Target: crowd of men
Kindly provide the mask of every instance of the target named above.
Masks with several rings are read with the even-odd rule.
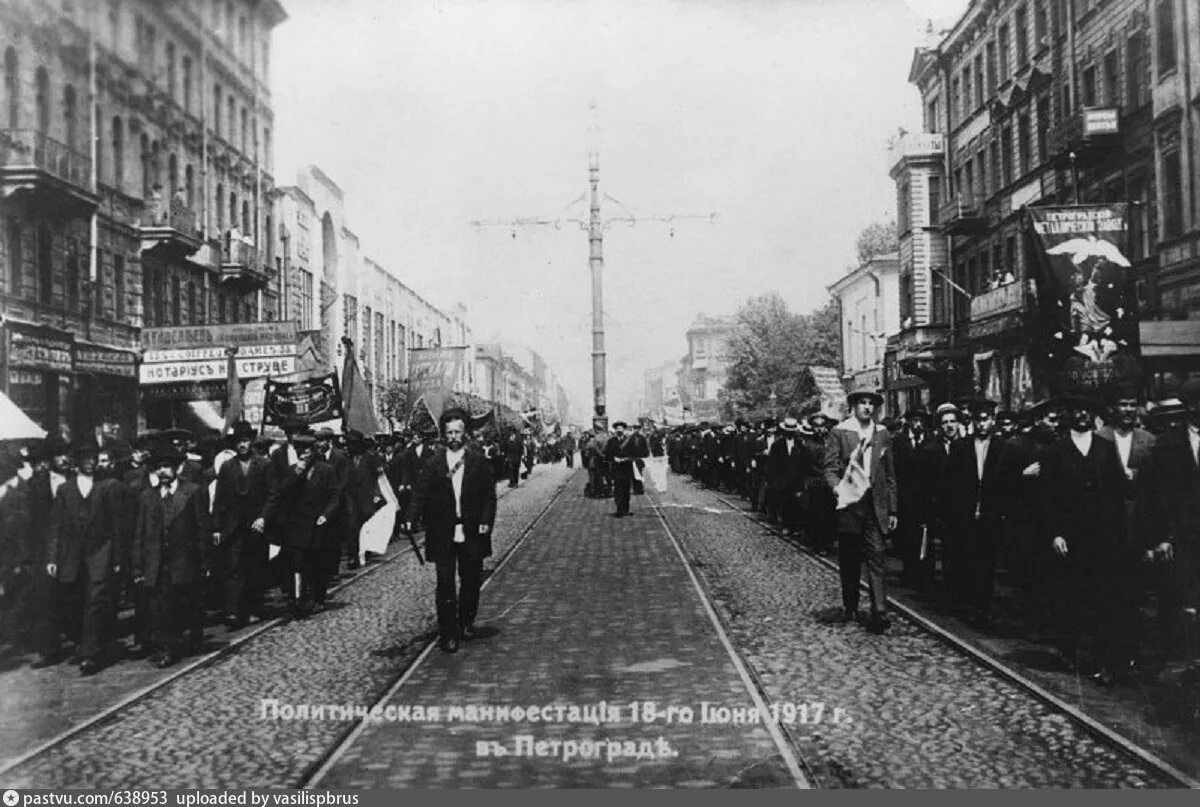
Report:
[[[341,435],[323,427],[314,431],[298,421],[283,425],[283,437],[260,436],[247,423],[237,423],[228,436],[214,431],[202,437],[183,429],[146,432],[129,445],[75,448],[57,438],[13,448],[0,457],[0,645],[13,652],[35,654],[34,667],[54,666],[69,658],[88,676],[122,656],[145,657],[164,668],[203,649],[205,626],[222,620],[234,630],[279,612],[270,595],[277,588],[289,612],[299,619],[324,610],[332,583],[361,566],[359,537],[362,526],[393,495],[399,508],[393,539],[400,538],[425,464],[442,439],[438,430],[368,436],[351,428]],[[531,427],[501,435],[491,426],[468,438],[467,450],[484,458],[491,479],[517,485],[537,461],[559,461],[574,454],[574,440],[533,436]]]
[[[708,487],[746,496],[754,508],[821,554],[836,550],[843,573],[843,622],[857,619],[859,563],[866,563],[872,602],[868,629],[887,630],[884,555],[884,534],[902,563],[900,583],[932,598],[937,605],[985,630],[995,622],[997,580],[1011,581],[1028,637],[1056,642],[1066,664],[1087,670],[1100,685],[1111,686],[1130,674],[1140,659],[1199,658],[1196,606],[1200,598],[1200,386],[1192,382],[1173,399],[1146,406],[1137,388],[1126,385],[1108,388],[1104,399],[1064,396],[1016,412],[1000,410],[992,400],[966,400],[907,411],[900,419],[873,423],[881,399],[872,392],[850,397],[852,416],[840,424],[823,415],[727,425],[706,423],[675,428],[665,439],[671,469]]]

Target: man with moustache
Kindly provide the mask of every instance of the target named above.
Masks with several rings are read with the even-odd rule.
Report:
[[[425,526],[425,556],[436,565],[436,609],[440,633],[439,646],[446,653],[457,653],[460,641],[476,638],[475,624],[482,582],[483,559],[492,555],[491,535],[496,513],[495,485],[488,465],[480,454],[465,450],[466,413],[453,408],[442,415],[441,424],[444,443],[423,464],[414,493],[411,514],[406,527],[410,532],[420,525]]]
[[[613,482],[613,494],[616,507],[615,517],[621,518],[629,514],[630,496],[634,478],[634,463],[645,458],[649,452],[645,439],[639,434],[626,434],[626,423],[618,421],[613,424],[614,434],[606,446],[606,459],[610,465]]]
[[[268,506],[270,495],[270,462],[253,451],[255,431],[247,422],[238,421],[230,437],[236,455],[223,464],[217,474],[213,512],[220,545],[226,554],[228,564],[224,597],[224,619],[229,626],[235,629],[244,625],[251,616],[259,615],[262,605],[262,586],[268,554],[265,530],[271,515]]]

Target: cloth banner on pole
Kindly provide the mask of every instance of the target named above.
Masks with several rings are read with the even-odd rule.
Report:
[[[379,433],[379,429],[370,392],[358,366],[354,353],[353,342],[347,338],[343,340],[345,348],[345,359],[342,378],[343,418],[343,431],[353,428],[367,435]]]
[[[227,349],[227,377],[226,381],[227,393],[227,404],[224,419],[224,430],[228,434],[236,422],[243,419],[244,407],[242,385],[237,371],[236,356],[239,349],[235,346]]]
[[[268,378],[264,395],[263,414],[263,424],[282,425],[288,418],[295,418],[306,424],[312,424],[341,419],[343,411],[341,395],[335,372],[300,382],[281,382]]]
[[[839,421],[846,417],[848,410],[846,399],[846,393],[841,381],[839,372],[832,368],[820,366],[809,366],[808,369],[819,392],[821,403],[821,412]]]
[[[1126,203],[1028,208],[1030,268],[1036,285],[1038,308],[1034,331],[1035,341],[1050,367],[1064,374],[1074,388],[1093,387],[1135,372],[1140,359],[1138,312],[1135,284],[1129,259],[1124,255],[1127,232]]]
[[[444,411],[446,399],[452,391],[464,360],[465,347],[436,347],[434,348],[415,348],[410,351],[409,373],[411,400],[415,401],[421,398],[436,424]]]
[[[359,544],[360,562],[365,562],[365,552],[384,554],[391,538],[399,511],[399,504],[394,492],[385,475],[381,473],[377,479],[377,487],[386,503],[363,524],[360,531]]]

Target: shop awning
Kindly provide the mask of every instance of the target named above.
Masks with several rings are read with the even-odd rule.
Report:
[[[1140,338],[1142,354],[1144,358],[1193,357],[1200,357],[1200,320],[1182,320],[1180,321],[1145,321],[1140,324]]]
[[[0,392],[0,440],[24,440],[45,439],[47,432],[39,426],[2,392]]]

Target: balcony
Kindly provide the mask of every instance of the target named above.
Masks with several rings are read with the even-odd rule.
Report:
[[[197,229],[197,218],[195,212],[180,200],[173,200],[169,203],[159,198],[150,202],[142,221],[139,225],[142,251],[153,250],[168,256],[180,258],[195,254],[204,243]]]
[[[259,260],[257,249],[250,243],[234,238],[226,234],[223,245],[221,261],[221,283],[245,291],[263,289],[269,281],[269,275]]]
[[[1089,162],[1104,156],[1120,146],[1121,122],[1120,109],[1113,107],[1099,108],[1085,108],[1060,120],[1048,133],[1048,151],[1057,160],[1065,162],[1069,160],[1070,154],[1075,153],[1077,161]]]
[[[941,205],[939,212],[939,219],[944,233],[948,235],[969,235],[978,233],[986,229],[988,222],[984,207],[984,198],[982,194],[974,193],[961,193],[957,196],[950,198]]]
[[[35,203],[68,215],[88,214],[98,206],[99,198],[92,183],[90,158],[77,152],[37,131],[30,130],[0,129],[0,179],[3,198],[20,192],[29,194]]]
[[[889,151],[889,163],[893,171],[903,159],[930,158],[940,159],[943,155],[945,138],[941,133],[910,133],[906,132],[890,144]]]
[[[1017,280],[976,295],[970,300],[970,323],[968,327],[968,336],[973,339],[998,335],[1023,328],[1026,306],[1027,284]]]

